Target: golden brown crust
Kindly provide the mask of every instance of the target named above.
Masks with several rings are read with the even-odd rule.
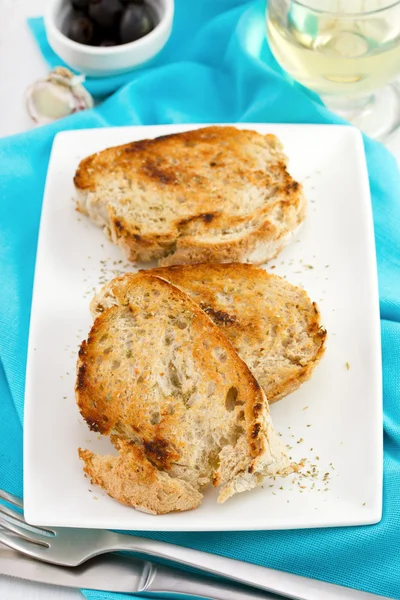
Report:
[[[196,508],[201,502],[202,494],[187,482],[169,477],[167,473],[161,472],[147,460],[141,449],[137,446],[119,443],[119,456],[102,456],[96,455],[88,450],[79,449],[79,457],[84,463],[84,471],[90,478],[92,484],[97,485],[105,489],[110,496],[122,503],[151,514],[164,514],[169,512],[190,510]]]
[[[172,487],[169,479],[181,480],[198,490],[216,477],[226,487],[235,489],[234,480],[238,475],[233,467],[225,471],[232,475],[232,482],[217,476],[220,467],[218,457],[221,447],[230,447],[229,461],[236,465],[236,445],[241,437],[245,442],[245,452],[241,457],[251,472],[275,473],[287,465],[281,449],[275,440],[265,396],[258,383],[221,331],[189,296],[162,278],[137,273],[134,277],[118,278],[112,282],[109,291],[113,298],[112,306],[102,306],[86,341],[82,342],[77,365],[76,399],[80,410],[91,429],[110,436],[112,443],[124,452],[120,460],[97,456],[95,464],[88,454],[80,454],[92,479],[103,486],[109,494],[118,499],[122,497],[121,487],[127,485],[126,466],[132,459],[131,449],[135,448],[135,458],[143,467],[142,471],[151,485]],[[142,509],[154,510],[154,505],[144,504],[138,473],[129,485],[131,505],[138,506],[134,489],[137,484]],[[181,482],[181,502],[193,502],[192,492]],[[102,471],[111,462],[114,470],[108,475]],[[168,510],[182,510],[177,507],[172,509],[169,502]],[[236,492],[225,492],[224,498]],[[249,487],[256,485],[250,480]]]
[[[237,261],[261,263],[277,254],[305,217],[305,203],[301,185],[292,179],[286,168],[286,160],[279,141],[272,135],[264,136],[253,131],[214,126],[178,134],[164,136],[151,140],[144,140],[109,149],[86,158],[79,165],[74,182],[81,199],[78,203],[79,209],[105,228],[113,241],[122,248],[130,261],[158,259],[164,264]]]
[[[212,264],[180,265],[143,271],[145,275],[163,277],[191,296],[222,331],[248,365],[264,389],[270,404],[279,400],[295,390],[312,375],[325,350],[326,330],[322,327],[318,307],[308,297],[305,291],[277,276],[255,266],[237,263],[233,264]],[[95,314],[97,301],[95,297],[92,308]],[[137,276],[130,274],[124,277],[130,278]],[[98,296],[101,302],[103,291]]]
[[[198,366],[211,374],[214,370],[215,358],[209,354],[204,354],[203,339],[214,340],[214,345],[224,350],[229,356],[229,373],[231,381],[246,387],[243,398],[248,434],[251,439],[252,456],[256,456],[264,451],[263,437],[260,432],[262,428],[258,412],[254,413],[254,400],[257,406],[264,407],[265,403],[261,388],[244,362],[238,357],[231,344],[222,332],[189,296],[163,279],[150,276],[148,272],[137,274],[131,279],[128,275],[114,280],[116,285],[113,290],[118,303],[97,316],[91,329],[87,341],[82,342],[78,357],[76,392],[78,405],[91,430],[110,435],[120,419],[128,422],[133,432],[140,432],[148,459],[155,462],[155,445],[163,449],[159,460],[161,468],[170,468],[172,460],[178,460],[179,454],[172,449],[179,446],[176,427],[177,415],[165,413],[161,422],[153,425],[148,421],[148,407],[145,402],[140,408],[136,402],[129,404],[121,403],[121,399],[128,399],[132,390],[126,388],[128,379],[114,377],[115,369],[113,365],[121,359],[121,346],[117,343],[119,331],[114,331],[111,337],[109,330],[109,323],[122,312],[125,319],[142,311],[142,298],[138,297],[138,303],[134,304],[135,291],[145,287],[154,292],[155,287],[165,288],[164,291],[181,310],[186,309],[193,316],[192,327],[196,340],[188,348],[195,356]],[[149,378],[140,383],[136,391],[143,397],[149,397],[153,381]],[[112,394],[109,399],[105,381],[112,377]],[[106,335],[111,341],[104,340],[104,348],[99,362],[99,343]],[[136,359],[133,375],[141,373],[140,359]],[[153,308],[154,323],[157,323],[156,304]],[[99,384],[100,377],[105,379]]]

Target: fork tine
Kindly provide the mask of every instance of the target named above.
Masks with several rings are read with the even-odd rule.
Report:
[[[23,504],[22,499],[16,496],[6,492],[5,491],[0,489],[0,498],[10,503],[15,505],[20,508],[23,508]]]
[[[26,522],[23,514],[19,512],[15,511],[4,505],[0,503],[0,519],[1,521],[2,515],[6,515],[30,528],[36,532],[40,534],[44,532],[48,533],[50,535],[55,535],[54,531],[45,527],[32,525]]]
[[[17,551],[42,560],[45,560],[45,552],[47,551],[47,547],[35,544],[33,544],[25,539],[19,536],[13,536],[4,531],[0,525],[0,543]]]
[[[0,517],[4,514],[11,517],[16,520],[20,522],[25,523],[25,520],[22,513],[16,511],[0,503]]]
[[[15,523],[0,517],[0,524],[3,529],[7,530],[19,535],[29,542],[43,546],[50,547],[48,542],[49,538],[39,533],[33,532],[26,528]]]

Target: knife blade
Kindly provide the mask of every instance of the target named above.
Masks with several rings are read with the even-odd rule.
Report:
[[[165,593],[185,594],[218,600],[276,600],[282,598],[272,594],[251,588],[236,585],[219,579],[212,579],[145,561],[118,554],[111,554],[99,556],[75,568],[63,567],[35,560],[27,556],[9,549],[0,543],[0,574],[40,583],[69,587],[125,593],[145,592],[150,596]]]

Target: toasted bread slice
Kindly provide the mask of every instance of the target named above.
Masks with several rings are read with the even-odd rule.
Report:
[[[158,259],[162,265],[204,262],[229,262],[236,261],[260,264],[273,257],[288,243],[305,216],[305,201],[301,186],[286,171],[287,161],[280,142],[275,136],[229,127],[215,126],[136,142],[108,149],[88,157],[81,162],[74,179],[78,197],[78,210],[87,215],[106,232],[113,242],[122,248],[130,261]]]
[[[263,388],[270,403],[277,401],[296,389],[309,378],[324,353],[326,332],[321,326],[318,308],[315,302],[311,302],[305,291],[291,284],[281,277],[267,273],[263,268],[237,263],[233,264],[204,264],[176,266],[154,269],[142,272],[151,276],[157,275],[169,281],[190,295],[220,328],[249,367]],[[121,285],[117,279],[104,286],[92,301],[91,308],[93,315],[115,302],[113,288]],[[122,276],[129,280],[138,276],[133,274]]]
[[[115,303],[97,316],[88,338],[81,344],[77,368],[76,398],[81,412],[91,429],[109,436],[120,453],[118,457],[95,455],[87,450],[80,450],[80,457],[84,460],[86,473],[112,496],[121,502],[155,514],[194,508],[201,502],[203,487],[210,482],[220,487],[218,501],[223,502],[233,494],[253,488],[266,476],[286,472],[289,467],[280,442],[273,429],[266,396],[248,368],[219,329],[189,296],[163,279],[139,274],[132,278],[121,278],[113,288]]]

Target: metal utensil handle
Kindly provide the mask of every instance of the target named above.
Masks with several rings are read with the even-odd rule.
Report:
[[[167,592],[188,595],[215,600],[258,600],[274,600],[278,597],[267,592],[249,588],[240,587],[227,581],[223,581],[219,579],[208,579],[194,574],[173,569],[152,563],[148,563],[149,567],[147,572],[147,576],[143,586],[139,591],[148,593],[161,594]]]
[[[269,570],[252,564],[207,553],[155,540],[137,537],[132,537],[122,534],[116,534],[117,550],[128,550],[149,556],[169,560],[202,571],[248,585],[289,598],[296,599],[301,597],[296,594],[294,587],[287,584],[281,586],[268,576]]]
[[[293,600],[301,600],[305,598],[312,598],[318,600],[330,599],[334,597],[339,597],[343,600],[369,600],[378,596],[342,586],[331,584],[313,579],[312,591],[310,594],[310,579],[295,575],[216,555],[155,540],[137,537],[133,537],[123,534],[110,534],[114,536],[114,550],[126,550],[168,560],[219,576]]]

